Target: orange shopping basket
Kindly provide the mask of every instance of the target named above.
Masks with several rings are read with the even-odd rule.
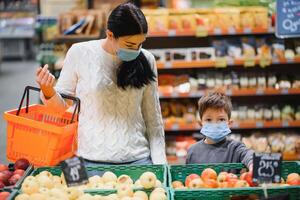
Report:
[[[20,158],[27,158],[34,166],[52,166],[56,165],[61,161],[73,156],[77,148],[76,144],[77,138],[78,116],[80,111],[80,99],[75,97],[70,96],[63,94],[60,95],[66,99],[72,100],[75,104],[75,108],[73,113],[67,112],[57,112],[44,105],[35,104],[29,106],[29,91],[34,90],[40,92],[40,89],[35,87],[27,86],[24,92],[18,109],[16,110],[8,111],[4,113],[4,117],[7,121],[7,158],[11,161],[15,161]],[[22,107],[25,97],[26,95],[26,107]]]

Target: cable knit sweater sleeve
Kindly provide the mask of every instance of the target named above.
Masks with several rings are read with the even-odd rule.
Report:
[[[40,94],[41,99],[43,103],[47,105],[49,107],[56,110],[57,111],[63,112],[70,107],[70,106],[72,102],[64,100],[59,93],[63,93],[68,95],[75,96],[76,86],[78,77],[77,74],[76,65],[79,61],[78,59],[78,55],[80,55],[78,47],[76,45],[72,45],[68,52],[67,52],[63,67],[60,76],[57,83],[55,87],[56,92],[58,93],[48,100],[47,101],[42,92]]]
[[[166,164],[167,162],[166,158],[165,145],[165,138],[164,129],[161,112],[158,93],[158,84],[157,79],[145,88],[142,101],[142,110],[143,116],[146,126],[146,134],[147,134],[150,146],[151,156],[152,160],[154,164]],[[151,65],[153,70],[157,77],[157,71],[156,62],[153,55],[150,53],[148,51],[146,56]]]

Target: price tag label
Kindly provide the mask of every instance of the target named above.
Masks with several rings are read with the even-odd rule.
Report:
[[[215,28],[214,30],[214,34],[217,35],[221,35],[222,34],[222,30],[219,28]]]
[[[282,123],[282,127],[286,127],[284,128],[289,127],[289,122],[287,121],[283,121]]]
[[[251,28],[244,28],[244,32],[245,34],[249,34],[253,32],[252,31]]]
[[[234,27],[230,27],[228,30],[228,33],[234,35],[232,34],[236,34],[236,29]]]
[[[287,58],[287,63],[294,63],[294,59],[289,58],[288,60]]]
[[[266,68],[264,67],[271,65],[272,60],[270,59],[272,58],[265,57],[261,57],[259,63],[259,64],[262,68]]]
[[[270,153],[272,154],[264,153],[254,153],[253,156],[253,182],[264,183],[279,183],[281,180],[281,171],[282,159],[282,155],[278,153]]]
[[[227,89],[229,90],[226,90],[225,94],[228,96],[232,96],[233,94],[232,90],[231,89]]]
[[[225,57],[217,57],[215,60],[215,67],[218,68],[226,68],[227,66],[227,61]]]
[[[259,121],[257,122],[256,123],[256,127],[259,128],[263,128],[264,127],[263,122]]]
[[[246,57],[244,61],[244,67],[254,67],[255,65],[255,61],[256,61],[254,57],[253,58],[249,57]]]
[[[69,187],[81,185],[85,184],[88,182],[88,178],[86,170],[84,164],[83,158],[79,157],[74,157],[61,162],[61,165],[62,171],[65,177],[66,182],[68,186]]]
[[[169,30],[168,32],[168,36],[176,36],[176,30]]]
[[[259,87],[256,91],[256,95],[264,95],[264,90],[260,88]]]
[[[205,27],[201,26],[199,27],[197,27],[196,33],[196,37],[207,37],[208,35],[208,31]]]
[[[281,92],[281,94],[285,95],[289,94],[289,90],[287,89],[282,89]]]
[[[235,128],[239,128],[240,127],[239,123],[235,123],[237,122],[233,123],[232,127]]]
[[[272,61],[273,64],[279,64],[280,62],[278,58],[273,58]]]
[[[172,63],[170,62],[165,62],[164,67],[168,69],[172,68]]]
[[[232,57],[228,57],[227,59],[227,63],[229,66],[233,66],[234,64],[234,59]]]
[[[172,93],[171,96],[171,97],[176,98],[179,96],[179,93],[176,91]]]
[[[174,131],[178,131],[179,129],[179,125],[177,124],[173,124],[171,129]]]

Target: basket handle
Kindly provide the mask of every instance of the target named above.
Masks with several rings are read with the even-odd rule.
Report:
[[[29,101],[29,91],[32,90],[39,92],[41,91],[41,89],[36,87],[30,86],[26,86],[20,103],[18,110],[16,114],[17,115],[19,115],[26,95],[26,113],[28,113]],[[80,99],[76,97],[71,96],[64,94],[60,94],[63,98],[71,100],[75,103],[75,108],[72,116],[71,123],[73,123],[75,116],[77,110],[78,115],[77,116],[77,120],[79,120],[80,106]]]

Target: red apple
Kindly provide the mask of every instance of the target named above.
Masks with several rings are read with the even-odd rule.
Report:
[[[5,186],[5,185],[1,180],[0,182],[0,189],[4,188]]]
[[[232,173],[228,173],[226,179],[227,182],[229,182],[229,180],[234,179],[238,180],[236,179],[238,179],[237,175],[236,175]]]
[[[8,170],[3,171],[1,173],[5,175],[7,178],[8,180],[13,174],[14,173]]]
[[[8,166],[3,164],[0,164],[0,172],[7,170],[8,170]]]
[[[216,180],[212,179],[206,179],[204,182],[204,187],[207,188],[218,188],[218,182]]]
[[[25,171],[21,169],[18,169],[14,171],[13,174],[20,174],[18,175],[23,176],[25,172]]]
[[[10,185],[15,185],[19,180],[19,178],[20,180],[22,176],[18,174],[16,174],[12,176],[8,181]]]
[[[229,179],[228,183],[228,187],[232,188],[233,187],[234,187],[238,180],[239,179]]]
[[[193,179],[200,178],[200,176],[196,174],[190,174],[190,175],[186,177],[185,184],[185,185],[187,188],[189,184]]]
[[[202,181],[203,179],[204,181],[208,179],[218,180],[217,179],[217,175],[216,171],[210,168],[206,168],[201,174]]]
[[[226,182],[219,182],[218,184],[220,189],[221,188],[229,188],[229,183],[225,181]]]
[[[229,173],[225,172],[222,172],[218,175],[217,180],[220,184],[221,183],[226,181],[227,175]]]
[[[178,181],[173,181],[172,183],[172,187],[175,189],[183,188],[184,186],[182,182]]]
[[[9,197],[10,193],[8,192],[1,192],[0,195],[0,200],[5,200]]]
[[[247,181],[243,180],[237,180],[237,181],[234,186],[235,188],[248,187],[249,187],[249,183],[248,185]]]
[[[15,164],[14,163],[14,168],[15,170],[19,169],[26,170],[29,166],[30,164],[28,160],[23,158],[22,158],[18,160],[17,160]]]
[[[8,180],[11,176],[11,174],[6,171],[2,172],[0,172],[0,181],[3,182],[7,187],[9,184]]]
[[[240,175],[240,180],[246,180],[245,177],[246,179],[247,172],[243,173]]]
[[[288,175],[287,178],[286,183],[290,185],[297,185],[298,183],[299,181],[300,183],[300,177],[298,173],[292,173]]]
[[[194,179],[191,181],[187,187],[192,189],[203,188],[204,186],[204,184],[201,178],[197,178],[195,179]]]
[[[247,183],[248,183],[250,187],[254,187],[258,185],[257,184],[253,182],[253,173],[251,172],[247,172],[245,176],[245,181],[247,181]]]
[[[289,183],[287,184],[294,186],[300,186],[300,180],[294,180],[296,179],[289,181]]]

